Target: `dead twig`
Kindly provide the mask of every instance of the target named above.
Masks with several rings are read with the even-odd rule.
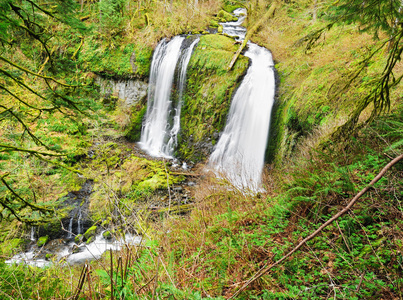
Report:
[[[74,295],[73,300],[77,300],[78,299],[83,287],[85,279],[87,272],[88,265],[86,264],[85,264],[82,270],[80,277],[79,282],[75,296]]]

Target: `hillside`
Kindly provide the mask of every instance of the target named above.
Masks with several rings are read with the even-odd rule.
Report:
[[[199,0],[191,1],[130,1],[122,0],[78,1],[2,0],[0,4],[1,45],[0,64],[0,214],[0,298],[9,299],[396,299],[402,298],[403,246],[403,111],[402,62],[403,40],[400,1],[386,0],[364,3],[358,0],[333,2],[328,0],[264,1]],[[272,116],[261,190],[257,193],[244,190],[206,170],[206,165],[225,125],[231,102],[251,63],[243,51],[232,68],[227,68],[242,43],[222,34],[222,22],[236,21],[231,11],[240,7],[247,9],[246,28],[251,41],[272,51],[276,71],[276,97]],[[147,95],[153,55],[159,41],[181,34],[200,38],[188,63],[176,156],[180,161],[151,157],[138,146],[147,110]],[[99,236],[118,240],[133,235],[141,237],[140,244],[127,244],[117,251],[108,251],[92,262],[70,266],[56,255],[55,249],[69,240],[88,245]],[[51,266],[45,268],[5,263],[12,255],[32,249]],[[352,199],[357,199],[353,206],[311,238],[311,234],[349,204]],[[178,84],[173,82],[172,101],[178,101]],[[285,259],[278,262],[301,242],[300,248]],[[122,94],[121,85],[132,88]]]

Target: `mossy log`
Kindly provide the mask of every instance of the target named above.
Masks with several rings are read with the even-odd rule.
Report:
[[[276,8],[280,5],[276,2],[277,1],[273,2],[270,8],[264,16],[255,24],[249,29],[247,34],[246,35],[244,40],[238,50],[233,57],[228,67],[228,70],[231,70],[238,58],[240,54],[247,44],[247,43],[251,37],[263,23],[274,15]]]
[[[193,208],[194,204],[185,204],[183,205],[174,205],[169,207],[159,208],[158,207],[154,208],[153,209],[154,212],[159,212],[157,213],[165,212],[178,214],[187,212]]]

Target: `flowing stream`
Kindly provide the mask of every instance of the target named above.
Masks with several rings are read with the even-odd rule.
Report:
[[[151,65],[146,118],[142,130],[140,142],[140,146],[152,156],[172,158],[175,147],[177,143],[177,135],[180,129],[180,117],[182,101],[182,97],[186,79],[186,71],[194,46],[198,43],[198,38],[192,42],[189,46],[185,45],[185,37],[181,36],[177,36],[168,41],[165,39],[160,42],[155,50]],[[173,90],[175,71],[177,67],[179,68],[177,81],[178,91],[178,99],[175,106],[172,99],[174,95]]]
[[[248,189],[254,192],[261,190],[261,177],[264,164],[265,152],[268,140],[271,112],[274,101],[275,91],[275,83],[274,64],[270,51],[249,41],[248,48],[244,55],[250,58],[251,64],[245,76],[232,101],[225,128],[209,160],[209,166],[215,169],[219,175],[227,179],[238,188]],[[223,32],[237,37],[241,40],[245,38],[245,30],[241,25],[245,17],[241,16],[237,22],[223,23]],[[243,9],[238,9],[234,13],[239,16],[247,12]]]
[[[103,253],[109,250],[118,251],[125,245],[137,245],[141,243],[142,237],[129,234],[126,234],[124,238],[113,240],[104,239],[103,232],[96,236],[94,241],[88,244],[85,243],[77,244],[73,242],[64,243],[60,243],[52,248],[53,257],[51,261],[44,258],[47,251],[45,248],[32,247],[29,251],[20,253],[5,261],[8,264],[24,264],[39,267],[46,267],[52,265],[52,261],[56,262],[62,262],[65,264],[71,265],[84,263],[88,261],[99,259]]]

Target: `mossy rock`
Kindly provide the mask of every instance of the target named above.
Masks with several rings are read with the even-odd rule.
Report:
[[[75,236],[74,240],[76,244],[80,244],[83,240],[84,236],[81,234],[79,234]]]
[[[237,21],[238,19],[238,17],[234,16],[230,13],[225,11],[226,10],[220,10],[220,11],[217,15],[221,22],[228,22]]]
[[[136,142],[140,140],[143,120],[147,110],[147,107],[145,103],[141,102],[135,105],[132,109],[131,116],[131,120],[129,125],[124,134],[126,138],[130,140],[131,141]]]
[[[49,236],[42,236],[44,237],[40,237],[37,242],[37,246],[40,247],[44,246],[49,240]]]
[[[84,234],[84,238],[88,241],[90,238],[91,237],[95,236],[96,234],[97,226],[93,226],[89,228]]]
[[[47,253],[45,256],[45,259],[48,260],[52,260],[56,255],[51,253]]]
[[[109,231],[104,231],[102,235],[104,239],[108,240],[112,239],[112,233]]]
[[[176,154],[179,158],[195,162],[206,159],[211,153],[212,149],[225,125],[232,97],[246,72],[249,65],[249,59],[241,55],[235,64],[232,70],[228,71],[228,66],[239,46],[235,44],[234,39],[220,35],[209,34],[201,36],[199,42],[194,51],[189,63],[187,71],[187,87],[184,96],[184,103],[181,116],[181,132],[179,138],[179,146]]]
[[[89,244],[95,240],[95,236],[92,236],[88,238],[86,242],[86,244]]]

